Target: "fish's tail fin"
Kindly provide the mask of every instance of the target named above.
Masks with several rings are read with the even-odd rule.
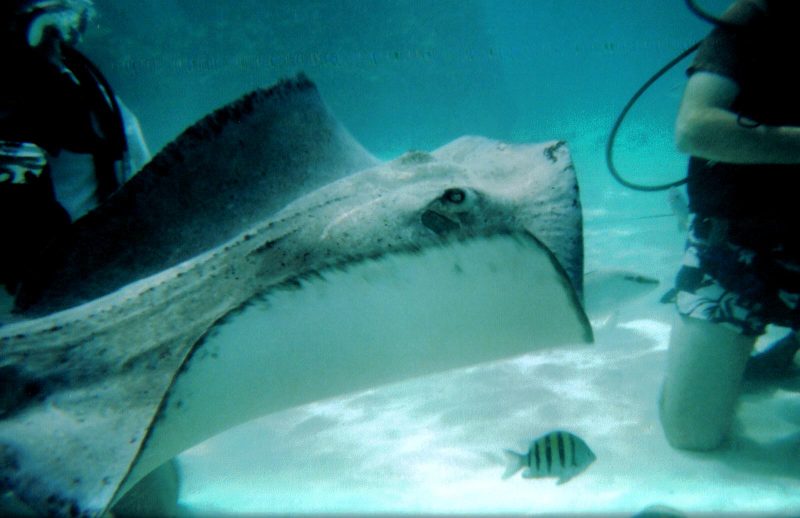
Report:
[[[524,467],[525,463],[525,456],[510,450],[503,450],[506,460],[506,469],[502,476],[503,479],[507,479]]]

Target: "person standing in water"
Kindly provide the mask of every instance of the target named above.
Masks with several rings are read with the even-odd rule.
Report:
[[[75,48],[94,15],[94,8],[91,0],[4,0],[0,5],[0,53],[4,66],[4,74],[0,84],[0,220],[3,226],[3,247],[0,256],[0,283],[6,287],[6,296],[13,295],[27,265],[72,222],[103,201],[132,176],[150,157],[135,117],[124,107],[98,69]]]
[[[797,182],[800,177],[800,87],[795,68],[800,42],[794,34],[800,19],[800,3],[795,0],[736,0],[725,13],[722,21],[703,42],[688,72],[689,77],[676,121],[677,148],[690,155],[687,190],[692,221],[682,265],[676,279],[678,318],[672,330],[660,405],[661,425],[672,447],[693,450],[711,450],[723,445],[732,424],[742,379],[755,341],[770,324],[791,328],[793,332],[770,349],[770,358],[754,358],[755,363],[780,361],[790,364],[797,349],[797,332],[800,327],[800,233],[797,229]]]

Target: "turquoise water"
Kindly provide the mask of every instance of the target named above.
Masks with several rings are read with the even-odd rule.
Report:
[[[618,112],[637,87],[661,65],[705,34],[709,26],[693,16],[680,1],[584,0],[454,1],[383,0],[299,1],[242,0],[219,2],[98,0],[97,28],[89,32],[84,46],[140,120],[152,151],[157,151],[195,120],[242,94],[303,70],[316,83],[331,110],[374,155],[390,159],[410,149],[431,150],[466,133],[513,141],[569,140],[589,209],[599,197],[591,189],[605,190],[611,186],[597,152]],[[672,148],[672,123],[684,80],[682,64],[657,83],[637,105],[622,132],[617,154],[621,169],[641,180],[666,181],[683,175],[683,159]],[[726,2],[719,0],[702,4],[717,13]]]
[[[586,270],[622,267],[655,277],[668,287],[679,261],[683,240],[662,194],[636,194],[617,186],[605,171],[602,148],[616,114],[639,85],[664,63],[703,36],[709,27],[694,17],[679,0],[439,0],[435,1],[95,0],[99,15],[83,46],[138,117],[153,152],[158,150],[194,121],[241,94],[303,71],[315,82],[331,110],[369,151],[388,160],[410,149],[431,150],[467,133],[516,142],[567,139],[578,173],[585,219]],[[789,514],[800,510],[800,472],[788,459],[798,459],[796,386],[757,390],[746,397],[734,451],[706,457],[673,452],[661,436],[654,409],[672,310],[658,303],[659,290],[621,310],[612,323],[598,330],[596,349],[545,353],[427,378],[269,416],[202,445],[181,457],[185,483],[180,498],[189,512],[548,512],[635,511],[656,502],[686,511],[766,511]],[[617,142],[618,167],[629,177],[649,184],[681,178],[686,160],[672,148],[672,125],[684,81],[682,64],[652,87],[631,114]],[[584,475],[559,488],[548,482],[500,481],[502,447],[520,448],[527,439],[566,423],[592,444],[600,460]],[[707,9],[718,13],[727,1],[704,1]]]
[[[372,152],[390,157],[409,148],[433,148],[463,134],[477,132],[494,138],[543,140],[585,127],[586,121],[613,116],[632,91],[662,63],[706,33],[707,25],[694,18],[679,0],[666,2],[622,0],[435,1],[386,0],[298,1],[240,0],[221,2],[98,0],[98,27],[88,34],[84,47],[107,74],[119,93],[139,116],[152,147],[158,149],[189,124],[216,107],[253,88],[273,84],[278,78],[305,71],[319,86],[332,110]],[[681,71],[657,85],[642,105],[648,117],[674,113],[662,98],[677,98]]]

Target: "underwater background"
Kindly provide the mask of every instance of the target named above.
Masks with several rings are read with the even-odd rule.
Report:
[[[666,62],[706,34],[710,27],[690,13],[682,0],[94,0],[98,14],[81,48],[103,71],[127,106],[136,114],[154,154],[195,120],[245,93],[302,71],[314,82],[333,113],[368,150],[386,160],[411,149],[432,150],[460,136],[474,134],[516,143],[566,139],[575,161],[584,211],[586,270],[628,269],[660,280],[660,288],[623,307],[597,328],[594,349],[540,351],[521,358],[432,376],[275,414],[237,428],[182,454],[182,503],[188,513],[396,512],[631,513],[653,504],[669,505],[686,513],[720,511],[800,515],[800,409],[797,385],[747,387],[732,447],[723,453],[699,455],[671,450],[660,432],[655,407],[673,308],[657,301],[670,286],[680,260],[684,240],[663,193],[639,194],[617,185],[606,171],[603,146],[616,116],[633,92]],[[632,180],[660,184],[683,177],[686,159],[673,149],[673,123],[684,82],[684,61],[648,90],[626,120],[615,147],[618,168]],[[551,480],[502,479],[502,448],[522,449],[534,436],[565,427],[587,440],[599,459],[584,473],[560,487]],[[729,1],[707,0],[702,6],[719,14]]]

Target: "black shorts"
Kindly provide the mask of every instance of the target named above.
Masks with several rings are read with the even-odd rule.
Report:
[[[766,246],[750,247],[735,243],[730,239],[729,222],[711,218],[695,217],[691,225],[681,268],[676,277],[675,300],[679,314],[725,325],[747,336],[760,336],[768,324],[800,329],[800,255],[775,241]]]

